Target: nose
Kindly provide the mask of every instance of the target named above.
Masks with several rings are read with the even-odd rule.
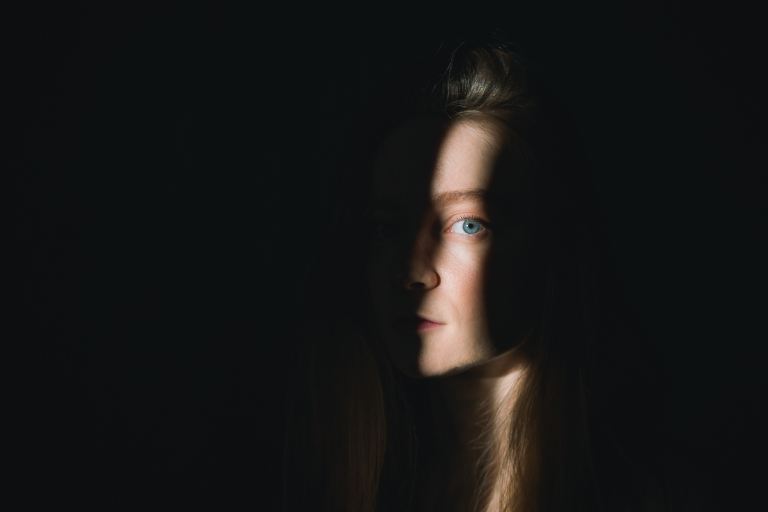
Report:
[[[439,284],[439,277],[433,270],[419,275],[412,273],[409,274],[404,281],[404,285],[407,290],[414,290],[431,289],[435,287]]]
[[[435,248],[433,244],[425,243],[425,233],[422,233],[416,243],[408,264],[406,268],[399,273],[398,280],[398,285],[403,287],[407,290],[426,290],[434,288],[440,284],[440,277],[433,264],[433,255]]]
[[[412,265],[409,271],[405,272],[404,276],[401,274],[400,282],[403,287],[408,290],[422,290],[435,288],[440,282],[439,276],[435,270],[426,265],[421,264],[417,266]]]

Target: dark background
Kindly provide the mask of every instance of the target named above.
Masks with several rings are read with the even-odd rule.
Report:
[[[14,272],[24,279],[13,300],[23,308],[12,316],[18,331],[6,341],[28,349],[30,367],[8,388],[20,401],[20,437],[10,439],[21,455],[13,468],[26,504],[55,503],[103,509],[203,505],[227,509],[269,510],[277,506],[284,389],[293,377],[289,358],[292,330],[301,317],[303,275],[310,262],[328,248],[326,233],[341,184],[335,169],[344,147],[350,114],[364,101],[381,63],[398,56],[415,41],[429,41],[447,25],[444,19],[374,27],[387,8],[332,24],[342,13],[291,12],[281,15],[217,4],[29,5],[5,16],[4,106],[6,165],[15,205]],[[730,4],[712,7],[643,1],[636,8],[528,3],[462,14],[451,21],[493,22],[521,44],[540,74],[578,119],[593,165],[604,214],[614,236],[615,261],[633,308],[660,351],[665,393],[664,413],[656,420],[669,451],[668,472],[695,470],[689,478],[709,491],[712,509],[740,509],[758,497],[763,482],[766,333],[766,159],[765,39],[759,16]]]

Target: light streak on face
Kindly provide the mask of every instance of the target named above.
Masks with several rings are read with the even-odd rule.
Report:
[[[521,215],[524,193],[520,173],[521,160],[515,158],[505,130],[497,121],[476,118],[459,120],[449,123],[428,119],[413,120],[403,125],[383,144],[374,168],[372,217],[373,221],[368,270],[373,325],[396,366],[408,375],[426,377],[452,374],[482,364],[519,345],[529,320],[523,316],[521,305],[525,299],[526,241]],[[418,314],[440,324],[419,324],[413,317]]]

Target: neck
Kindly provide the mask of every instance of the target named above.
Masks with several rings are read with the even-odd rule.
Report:
[[[436,441],[442,453],[450,454],[447,462],[448,484],[461,498],[452,499],[470,499],[480,485],[498,481],[499,476],[492,460],[486,460],[489,454],[508,458],[507,447],[510,420],[517,390],[524,369],[519,352],[514,350],[505,353],[482,365],[453,376],[440,378],[430,382],[429,393],[438,406],[436,416],[437,425],[446,425],[450,428],[437,428],[440,436]]]

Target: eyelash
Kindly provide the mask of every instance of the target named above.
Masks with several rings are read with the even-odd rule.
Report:
[[[465,234],[465,236],[476,237],[482,236],[482,235],[490,230],[490,224],[482,219],[470,215],[466,215],[455,219],[450,223],[449,228],[461,221],[467,220],[471,220],[478,223],[483,227],[483,230],[477,233],[473,234]]]
[[[488,222],[480,218],[470,215],[465,215],[455,219],[449,224],[448,229],[460,221],[469,220],[473,221],[479,224],[483,227],[483,230],[474,234],[464,234],[463,236],[478,238],[486,235],[491,229],[491,223]],[[381,228],[390,228],[395,222],[391,220],[385,220],[369,219],[372,225],[377,234],[373,236],[380,237],[379,230]]]

